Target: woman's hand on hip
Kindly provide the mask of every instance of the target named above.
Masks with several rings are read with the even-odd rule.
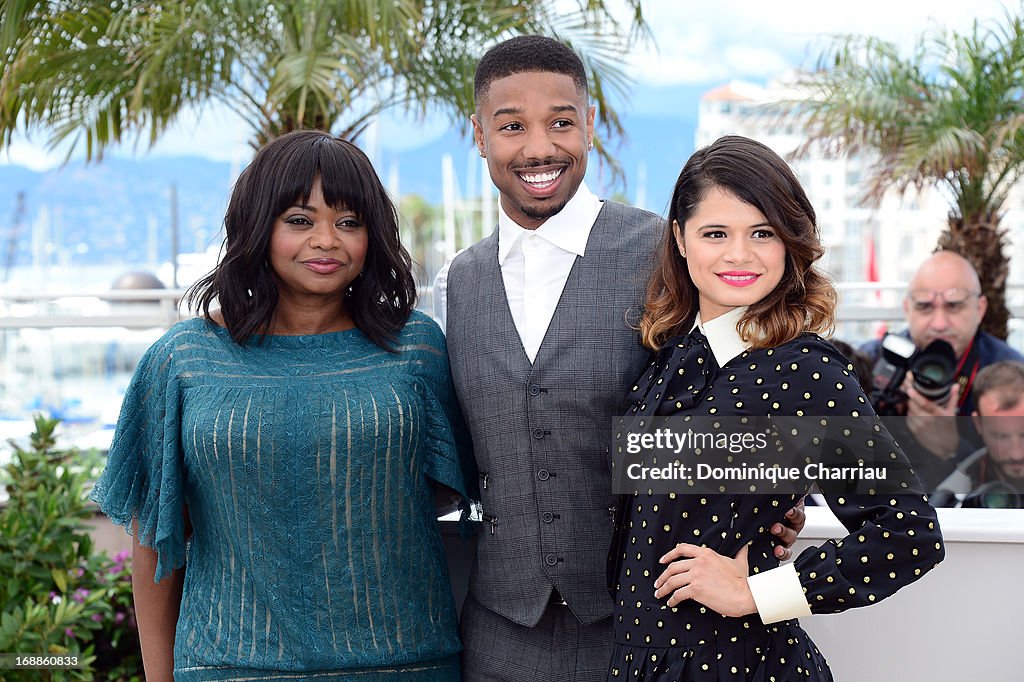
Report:
[[[667,605],[673,607],[686,600],[691,599],[725,616],[736,617],[756,613],[756,605],[747,583],[748,569],[748,546],[744,545],[734,558],[726,557],[711,549],[687,543],[680,543],[660,559],[660,563],[669,565],[655,581],[655,598],[668,598]]]

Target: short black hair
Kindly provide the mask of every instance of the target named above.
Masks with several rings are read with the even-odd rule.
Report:
[[[210,306],[216,299],[228,331],[237,343],[244,346],[253,335],[267,332],[278,303],[278,290],[268,258],[270,241],[276,219],[292,205],[307,203],[316,180],[320,179],[325,204],[334,207],[345,207],[355,212],[368,229],[368,248],[362,273],[348,289],[346,306],[357,328],[375,344],[389,351],[416,304],[416,291],[411,258],[400,242],[397,211],[367,156],[353,144],[324,131],[306,130],[284,134],[261,148],[234,184],[224,220],[225,238],[221,258],[214,270],[191,287],[185,297],[189,305],[210,319]]]
[[[490,48],[479,61],[475,74],[473,95],[478,106],[493,81],[512,75],[527,72],[542,72],[563,74],[569,76],[585,99],[588,99],[588,83],[585,69],[582,60],[569,46],[555,39],[539,35],[524,35],[514,37]]]

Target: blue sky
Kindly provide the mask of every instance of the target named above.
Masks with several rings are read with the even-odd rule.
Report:
[[[872,34],[908,49],[921,32],[935,25],[965,31],[974,20],[987,21],[1001,17],[1008,6],[1024,12],[1020,0],[859,0],[854,3],[822,2],[818,0],[785,0],[776,4],[746,0],[718,0],[711,2],[648,0],[642,6],[654,33],[653,43],[638,48],[630,57],[626,66],[635,83],[628,105],[618,105],[637,116],[663,116],[681,106],[694,107],[697,103],[677,96],[683,86],[706,85],[708,89],[734,78],[764,82],[793,68],[811,65],[828,35],[840,33]],[[243,164],[252,153],[246,143],[247,130],[230,111],[209,106],[201,112],[188,112],[151,150],[144,143],[112,151],[119,155],[194,155]],[[450,125],[443,119],[412,123],[400,115],[387,115],[380,118],[376,130],[376,141],[395,153],[429,144],[442,136]],[[0,164],[13,163],[39,170],[55,167],[63,160],[65,150],[47,151],[43,134],[17,136],[10,148],[0,151]]]

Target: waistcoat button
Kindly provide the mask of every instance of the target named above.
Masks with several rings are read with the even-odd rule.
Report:
[[[557,557],[553,554],[549,554],[545,556],[545,563],[549,566],[555,566],[558,562]]]
[[[528,392],[530,396],[535,396],[539,394],[541,389],[540,389],[539,385],[533,384],[529,386]]]
[[[540,469],[537,473],[537,478],[542,481],[548,480],[550,475],[547,469]]]
[[[549,512],[544,512],[541,517],[543,522],[546,523],[551,523],[553,520],[553,513]]]
[[[537,439],[541,439],[545,436],[544,430],[540,428],[535,428],[532,432],[533,437]]]

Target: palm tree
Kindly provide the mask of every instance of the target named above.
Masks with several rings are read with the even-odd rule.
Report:
[[[891,188],[902,194],[910,188],[937,187],[950,199],[948,226],[938,241],[938,248],[958,252],[974,263],[989,303],[984,329],[1005,339],[1009,314],[1004,301],[1009,261],[1004,253],[1005,229],[1000,227],[1003,207],[1010,189],[1024,171],[1024,18],[1007,14],[1003,23],[982,27],[976,21],[969,33],[963,35],[936,29],[919,38],[912,56],[903,59],[893,45],[865,36],[840,36],[819,58],[818,69],[799,78],[801,101],[789,103],[788,115],[805,125],[810,140],[797,151],[797,157],[815,146],[839,153],[873,152],[878,159],[867,180],[865,195],[876,202]]]
[[[579,0],[575,12],[552,0],[220,0],[115,1],[101,4],[86,0],[4,0],[0,7],[0,143],[9,144],[16,129],[45,130],[52,146],[70,140],[72,149],[84,144],[87,159],[100,158],[107,147],[136,137],[154,143],[186,108],[218,103],[238,112],[249,125],[253,147],[299,127],[316,127],[354,138],[382,111],[395,107],[423,116],[434,110],[448,115],[455,125],[468,130],[466,119],[473,109],[472,80],[475,64],[487,46],[517,33],[541,33],[564,39],[582,52],[592,78],[591,87],[603,129],[610,139],[624,132],[609,99],[625,92],[627,81],[619,65],[626,48],[649,35],[638,0],[627,0],[628,19],[617,20],[604,0]],[[598,140],[599,153],[611,162],[607,146]]]

